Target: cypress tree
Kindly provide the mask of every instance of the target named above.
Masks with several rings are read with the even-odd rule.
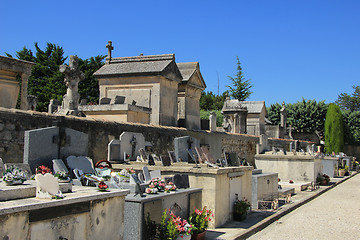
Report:
[[[344,149],[344,126],[342,114],[338,105],[331,103],[328,108],[326,116],[325,125],[325,151],[328,153],[334,152],[337,153],[342,152]]]
[[[245,79],[244,75],[243,74],[240,62],[238,56],[237,58],[237,72],[234,78],[229,76],[230,81],[231,80],[233,87],[232,86],[228,86],[231,97],[240,101],[244,101],[253,93],[249,90],[254,86],[250,84],[250,79]]]

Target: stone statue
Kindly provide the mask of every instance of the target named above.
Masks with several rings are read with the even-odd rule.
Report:
[[[83,113],[78,111],[78,107],[79,103],[80,95],[78,92],[78,86],[79,82],[85,78],[84,73],[79,69],[78,64],[78,56],[70,56],[69,66],[65,65],[61,65],[59,68],[60,72],[65,74],[65,78],[64,81],[67,87],[67,93],[64,95],[61,110],[57,113],[66,115],[85,116]]]
[[[226,133],[227,132],[232,132],[232,123],[230,119],[229,115],[224,115],[223,125],[222,123],[222,125]]]

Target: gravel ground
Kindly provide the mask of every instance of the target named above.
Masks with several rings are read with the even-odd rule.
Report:
[[[252,240],[275,240],[280,239],[293,240],[309,240],[314,239],[318,240],[325,239],[360,239],[360,174],[357,175],[344,182],[313,200],[281,218],[256,234],[247,239]]]

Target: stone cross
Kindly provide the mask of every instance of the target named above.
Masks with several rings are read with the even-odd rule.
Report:
[[[136,156],[135,155],[136,144],[137,144],[136,138],[134,135],[130,141],[131,146],[132,144],[132,157]]]
[[[108,48],[108,54],[107,59],[109,59],[110,61],[111,57],[111,52],[114,48],[112,45],[112,41],[108,41],[108,45],[107,43],[106,48]]]
[[[78,92],[78,84],[81,80],[85,79],[84,73],[79,69],[78,64],[78,57],[76,56],[70,56],[69,65],[69,66],[65,65],[61,65],[59,68],[60,72],[65,74],[65,78],[64,81],[66,84],[67,88],[67,92],[63,99],[63,104],[62,108],[65,110],[77,110],[78,108],[79,103],[80,95]]]

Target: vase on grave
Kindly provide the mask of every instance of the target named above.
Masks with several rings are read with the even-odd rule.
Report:
[[[338,172],[339,176],[345,176],[346,170],[344,169],[339,169]]]
[[[23,184],[23,180],[15,180],[11,181],[5,181],[7,186],[8,184],[9,186],[14,185],[18,185]]]
[[[206,235],[206,229],[204,232],[198,233],[193,233],[191,236],[191,240],[204,240]]]

